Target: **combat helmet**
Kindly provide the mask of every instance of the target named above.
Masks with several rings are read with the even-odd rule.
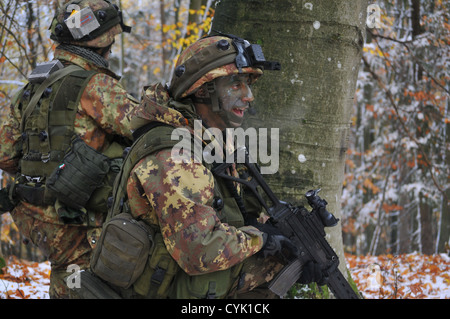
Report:
[[[104,48],[110,46],[114,41],[114,37],[118,34],[125,32],[129,33],[132,27],[126,26],[123,22],[122,13],[116,5],[107,0],[73,0],[68,2],[58,9],[53,19],[49,29],[51,32],[51,39],[60,43],[65,43],[94,48]]]
[[[280,64],[277,62],[266,61],[260,45],[252,44],[248,41],[233,35],[219,33],[219,35],[209,36],[202,38],[184,50],[177,61],[169,87],[170,93],[173,99],[179,100],[191,95],[204,84],[208,83],[208,90],[211,96],[213,111],[219,111],[220,107],[216,97],[214,95],[215,89],[213,80],[219,77],[227,76],[237,74],[252,74],[253,83],[258,77],[262,75],[264,70],[280,70]]]

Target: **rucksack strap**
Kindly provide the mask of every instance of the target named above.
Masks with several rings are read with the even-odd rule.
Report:
[[[129,210],[127,206],[127,193],[126,189],[128,179],[133,169],[140,160],[147,156],[160,150],[170,148],[176,145],[180,141],[171,139],[172,133],[175,128],[173,126],[159,122],[152,122],[142,128],[138,134],[134,134],[137,138],[130,149],[124,160],[124,162],[114,184],[113,193],[113,203],[108,215],[107,220],[118,214]]]

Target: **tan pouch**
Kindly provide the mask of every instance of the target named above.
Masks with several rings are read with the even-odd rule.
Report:
[[[148,298],[167,298],[170,292],[173,280],[180,268],[176,262],[168,252],[163,240],[161,233],[155,233],[155,247],[142,274],[133,286],[135,292]]]

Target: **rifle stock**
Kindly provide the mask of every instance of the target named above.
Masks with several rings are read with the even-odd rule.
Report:
[[[245,163],[241,163],[247,168],[246,176],[238,178],[226,174],[227,168],[234,163],[225,163],[216,165],[212,170],[213,174],[229,180],[243,184],[249,188],[270,216],[269,221],[285,236],[289,238],[299,250],[299,257],[289,263],[270,283],[269,289],[281,297],[285,295],[292,285],[296,283],[301,275],[303,267],[308,261],[312,261],[319,265],[322,270],[326,284],[337,299],[360,299],[338,268],[339,258],[325,238],[326,234],[324,228],[336,225],[339,220],[326,210],[326,201],[317,196],[318,190],[309,192],[305,195],[312,208],[311,212],[302,206],[295,206],[279,200],[265,181],[256,165],[250,161],[248,153],[244,146],[235,150],[235,159],[239,151],[245,151]],[[268,200],[264,199],[258,189],[262,190]]]

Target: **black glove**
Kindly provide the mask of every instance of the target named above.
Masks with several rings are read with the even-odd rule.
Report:
[[[291,240],[285,236],[281,234],[279,230],[270,224],[256,223],[252,225],[264,233],[263,238],[264,238],[264,242],[261,252],[266,259],[268,256],[272,256],[281,257],[285,261],[290,261],[298,257],[298,250]]]
[[[0,189],[0,215],[4,214],[2,213],[10,212],[13,210],[16,205],[10,200],[9,195],[9,186],[8,188],[4,188]]]
[[[308,261],[303,267],[301,275],[298,281],[297,282],[301,284],[308,284],[314,282],[315,282],[320,286],[326,284],[326,281],[323,274],[321,267],[317,264],[312,261]]]

